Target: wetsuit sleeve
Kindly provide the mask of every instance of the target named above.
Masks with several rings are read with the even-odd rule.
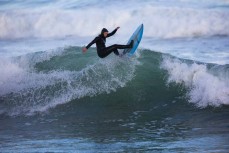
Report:
[[[114,30],[110,33],[108,33],[107,37],[109,37],[115,34],[117,30],[116,28],[115,30]]]
[[[86,47],[88,50],[95,42],[96,44],[97,39],[99,38],[97,37],[89,43]]]

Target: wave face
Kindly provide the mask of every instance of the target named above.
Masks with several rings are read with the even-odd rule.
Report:
[[[94,96],[98,94],[114,92],[120,87],[124,87],[127,82],[133,78],[135,66],[134,62],[127,62],[122,59],[114,59],[100,60],[95,62],[96,56],[92,57],[89,61],[81,55],[80,50],[82,48],[76,48],[68,48],[58,52],[48,54],[43,52],[35,53],[15,58],[13,63],[9,61],[3,65],[4,69],[1,69],[3,76],[0,86],[2,103],[2,112],[6,112],[13,115],[24,114],[31,114],[34,112],[42,112],[56,106],[56,105],[66,103],[74,99],[79,99],[86,96]],[[12,71],[5,71],[9,69]]]
[[[111,56],[104,60],[97,60],[95,51],[83,56],[80,52],[81,48],[75,47],[69,47],[50,52],[38,52],[12,58],[5,58],[2,62],[0,86],[1,110],[1,114],[16,115],[24,114],[29,115],[39,112],[42,113],[61,104],[68,103],[74,100],[81,99],[85,97],[92,97],[97,98],[97,95],[115,93],[117,92],[117,97],[121,97],[125,102],[135,101],[139,99],[149,99],[157,86],[158,93],[168,98],[165,89],[170,89],[169,84],[174,84],[176,93],[182,94],[175,94],[165,101],[174,101],[179,96],[183,97],[183,101],[186,103],[190,102],[201,108],[209,106],[216,107],[229,104],[229,93],[228,66],[211,65],[201,64],[185,60],[180,60],[171,56],[147,50],[140,51],[139,55],[133,58],[120,58]],[[120,90],[131,93],[127,98]],[[162,97],[155,96],[152,101],[158,101]],[[141,93],[137,99],[135,95]],[[155,74],[159,78],[154,78]]]
[[[165,3],[162,1],[154,1],[150,2],[146,1],[127,1],[117,1],[114,3],[107,1],[103,1],[99,3],[96,1],[87,1],[83,2],[77,1],[70,1],[66,2],[62,1],[57,1],[51,4],[47,0],[42,3],[30,2],[25,1],[17,4],[9,2],[1,6],[0,9],[5,11],[0,11],[0,39],[6,40],[8,39],[31,38],[63,38],[69,36],[93,36],[98,34],[101,29],[105,26],[109,29],[113,29],[117,26],[121,26],[123,35],[130,36],[130,29],[135,29],[136,25],[142,23],[146,26],[144,35],[145,37],[166,38],[194,37],[209,36],[229,36],[229,12],[227,8],[228,2],[224,1],[214,2],[217,4],[200,2],[196,3],[192,1],[175,1],[172,3]],[[103,7],[101,3],[108,5],[110,7]]]

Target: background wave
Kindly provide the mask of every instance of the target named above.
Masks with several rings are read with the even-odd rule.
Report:
[[[185,5],[190,2],[176,2],[176,5],[172,3],[170,7],[163,5],[159,2],[144,3],[132,2],[131,7],[124,7],[121,0],[114,3],[110,3],[105,1],[101,4],[107,4],[109,7],[102,8],[99,4],[93,6],[93,2],[77,2],[73,1],[67,2],[58,1],[51,5],[47,2],[41,3],[39,7],[33,7],[33,3],[24,2],[21,6],[28,6],[23,9],[7,10],[0,12],[0,39],[8,39],[31,38],[62,38],[70,36],[79,36],[83,37],[88,36],[94,36],[98,34],[101,29],[105,26],[109,29],[113,29],[117,26],[121,26],[123,35],[130,36],[130,29],[134,30],[139,23],[144,23],[145,27],[144,37],[168,38],[189,37],[213,36],[217,35],[224,36],[229,36],[229,13],[228,9],[222,9],[218,4],[219,9],[215,7],[208,6],[200,9],[194,5]],[[5,4],[5,8],[11,6],[10,4]],[[127,1],[125,6],[131,5]]]

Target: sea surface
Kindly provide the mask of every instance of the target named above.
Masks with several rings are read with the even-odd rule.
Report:
[[[220,153],[229,152],[229,0],[223,0],[118,0],[114,1],[104,0],[0,0],[0,149],[0,153],[23,152],[128,152],[156,152],[175,153],[179,152]],[[120,25],[120,28],[115,35],[107,39],[107,46],[114,44],[126,44],[129,38],[136,28],[143,23],[144,31],[143,38],[136,53],[132,56],[119,57],[112,54],[104,59],[98,58],[94,44],[84,55],[81,49],[97,36],[104,27],[111,31]]]

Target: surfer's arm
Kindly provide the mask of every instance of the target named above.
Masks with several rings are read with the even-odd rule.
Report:
[[[97,37],[89,43],[85,48],[88,49],[95,43],[96,43],[97,39],[99,38]]]
[[[120,27],[118,27],[110,33],[108,33],[107,37],[109,37],[115,34]]]
[[[83,53],[85,53],[95,42],[96,44],[96,42],[98,38],[97,36],[95,39],[90,42],[87,46],[82,48]]]

